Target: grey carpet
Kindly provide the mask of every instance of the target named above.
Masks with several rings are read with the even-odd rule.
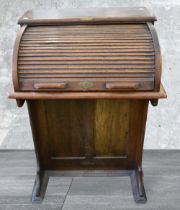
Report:
[[[36,166],[34,152],[32,151],[0,151],[0,210],[53,210],[57,209],[68,210],[137,210],[180,210],[180,151],[168,150],[160,150],[145,150],[143,159],[144,177],[145,185],[148,201],[146,204],[138,204],[134,203],[132,195],[130,181],[129,177],[70,177],[55,177],[51,178],[48,186],[46,196],[42,204],[32,204],[30,198],[35,176]]]

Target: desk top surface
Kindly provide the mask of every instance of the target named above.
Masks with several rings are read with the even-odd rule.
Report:
[[[151,14],[148,10],[147,8],[143,7],[111,7],[107,8],[73,8],[54,10],[53,9],[49,10],[29,10],[19,19],[18,23],[22,25],[23,24],[32,24],[30,25],[36,24],[41,25],[39,24],[66,23],[73,23],[94,22],[100,22],[104,21],[106,22],[110,21],[127,22],[132,22],[151,21],[155,21],[156,17]]]

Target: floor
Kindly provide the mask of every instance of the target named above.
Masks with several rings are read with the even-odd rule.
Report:
[[[146,204],[135,204],[132,195],[129,177],[116,177],[112,178],[104,177],[78,177],[74,178],[66,177],[55,177],[51,178],[48,186],[46,196],[42,204],[31,204],[30,197],[34,181],[35,171],[35,157],[33,151],[0,151],[0,210],[53,210],[57,209],[68,210],[144,210],[180,210],[180,150],[173,151],[145,150],[143,160],[144,176],[145,185],[148,201]]]

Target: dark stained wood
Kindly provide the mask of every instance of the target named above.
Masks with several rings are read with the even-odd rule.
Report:
[[[27,100],[27,103],[30,121],[34,143],[36,153],[37,163],[37,171],[40,171],[45,169],[48,168],[49,164],[50,155],[49,150],[49,131],[47,128],[47,122],[46,111],[44,103],[44,101],[42,100],[35,101]],[[40,143],[44,142],[43,143],[43,144]]]
[[[158,104],[158,99],[154,99],[150,100],[150,101],[153,106],[157,106]]]
[[[49,147],[52,159],[63,157],[71,157],[69,156],[78,157],[85,156],[86,151],[84,147],[88,145],[87,141],[89,141],[93,138],[92,134],[87,131],[90,130],[94,123],[92,118],[93,116],[93,111],[92,109],[93,101],[71,100],[72,101],[62,100],[60,101],[45,101],[45,106],[48,111],[47,113],[49,136],[50,134],[51,143]]]
[[[147,201],[143,180],[142,158],[145,130],[149,101],[156,106],[159,98],[166,98],[166,93],[161,83],[161,63],[159,42],[153,24],[156,19],[144,8],[101,8],[103,9],[65,10],[38,12],[27,11],[20,19],[21,29],[17,36],[13,57],[13,75],[14,91],[8,96],[17,100],[17,104],[20,108],[26,99],[36,153],[37,165],[37,172],[32,195],[32,202],[37,203],[43,200],[48,182],[50,176],[57,174],[72,174],[83,170],[88,171],[93,175],[94,171],[119,171],[119,175],[130,175],[135,203],[143,203]]]
[[[18,107],[22,107],[24,105],[25,101],[24,99],[16,99],[16,103]]]

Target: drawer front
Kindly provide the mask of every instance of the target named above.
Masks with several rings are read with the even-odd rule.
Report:
[[[29,80],[29,81],[25,83],[21,82],[20,83],[21,90],[26,91],[31,91],[29,90],[38,91],[89,91],[138,91],[153,90],[154,88],[154,79],[150,78],[142,78],[138,79],[134,78],[117,78],[113,78],[105,80],[104,78],[98,78],[100,79],[93,78],[87,79],[76,78],[72,79],[63,79],[55,80],[51,79],[47,80]]]

